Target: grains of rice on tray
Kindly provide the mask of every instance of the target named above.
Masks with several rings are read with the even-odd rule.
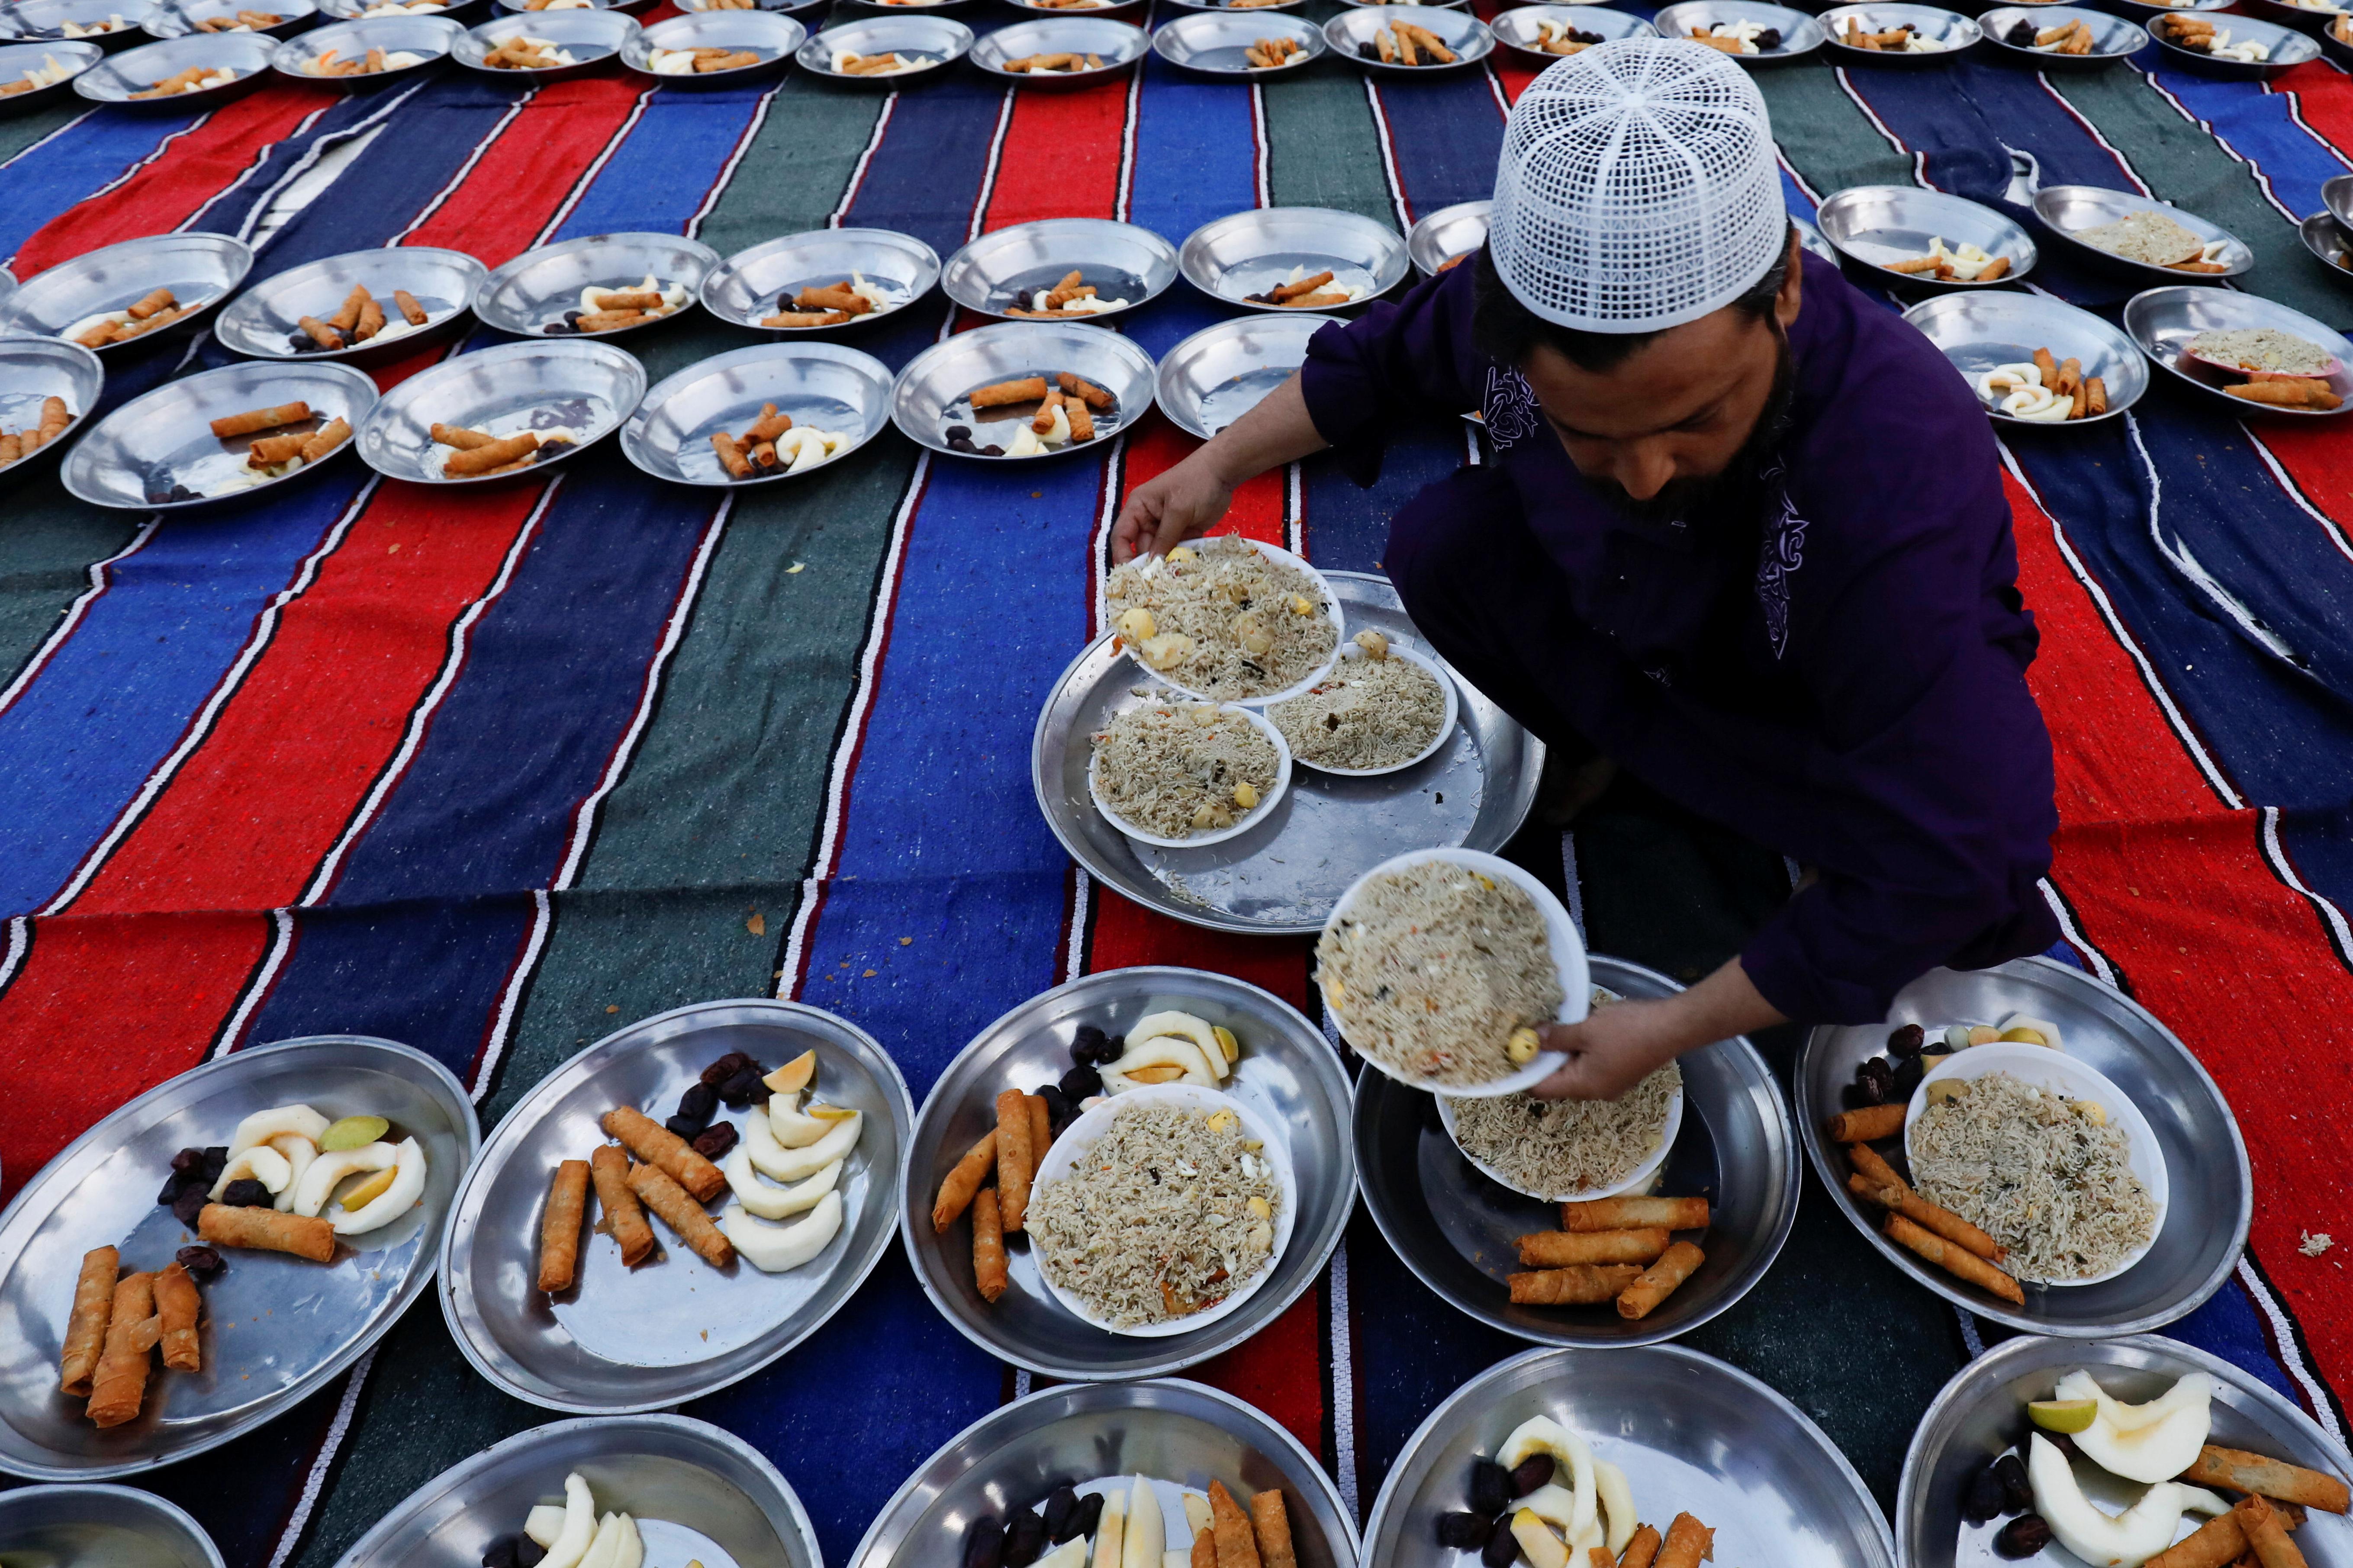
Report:
[[[1310,574],[1264,555],[1250,542],[1227,536],[1199,541],[1158,558],[1142,558],[1114,569],[1105,585],[1111,616],[1124,642],[1148,668],[1190,691],[1226,700],[1255,698],[1284,689],[1308,677],[1331,658],[1338,633],[1321,585]]]
[[[2199,333],[2183,345],[2187,352],[2211,361],[2235,365],[2246,372],[2268,372],[2311,377],[2327,376],[2335,366],[2336,357],[2322,346],[2289,333],[2268,328],[2214,331]]]
[[[1025,1223],[1047,1279],[1103,1321],[1124,1329],[1166,1322],[1214,1306],[1262,1272],[1271,1261],[1277,1214],[1285,1199],[1271,1167],[1232,1112],[1166,1102],[1121,1106],[1103,1136],[1079,1152],[1068,1174],[1033,1191]]]
[[[1359,770],[1394,766],[1414,758],[1435,740],[1445,717],[1445,697],[1437,679],[1415,661],[1393,655],[1386,658],[1343,658],[1330,676],[1303,695],[1269,707],[1267,716],[1283,735],[1297,760],[1330,767]]]
[[[2114,222],[2073,231],[2073,237],[2084,244],[2127,259],[2151,265],[2166,266],[2199,257],[2204,246],[2199,236],[2163,213],[2153,209],[2141,209]]]
[[[1280,755],[1272,742],[1242,714],[1207,704],[1151,703],[1122,712],[1093,740],[1094,783],[1101,800],[1114,816],[1137,830],[1157,837],[1182,838],[1194,832],[1227,828],[1271,797],[1279,777]]]
[[[1456,1142],[1465,1152],[1501,1175],[1509,1185],[1529,1194],[1560,1198],[1622,1183],[1656,1151],[1663,1136],[1672,1096],[1683,1087],[1679,1067],[1672,1061],[1646,1077],[1618,1100],[1537,1100],[1524,1091],[1496,1097],[1449,1099]]]
[[[1507,1077],[1516,1069],[1506,1051],[1514,1029],[1552,1022],[1564,998],[1540,907],[1522,888],[1452,862],[1430,859],[1369,879],[1317,943],[1318,976],[1352,1046],[1412,1080],[1470,1088]]]
[[[2096,1121],[2067,1098],[1997,1071],[1966,1081],[1967,1089],[1953,1099],[1929,1102],[1907,1140],[1914,1184],[1925,1198],[1975,1223],[2010,1251],[2006,1267],[2021,1279],[2055,1282],[2106,1274],[2153,1237],[2157,1221],[2155,1202],[2127,1162],[2128,1138],[2121,1128]]]

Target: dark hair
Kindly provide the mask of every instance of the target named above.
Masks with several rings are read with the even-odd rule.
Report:
[[[1475,258],[1473,334],[1474,345],[1491,359],[1507,365],[1520,366],[1536,347],[1550,347],[1588,374],[1610,371],[1659,336],[1659,331],[1609,333],[1566,328],[1539,318],[1513,295],[1501,278],[1488,247],[1482,247]],[[1796,237],[1794,225],[1788,226],[1780,255],[1754,285],[1732,301],[1730,307],[1758,320],[1769,320],[1790,268]]]

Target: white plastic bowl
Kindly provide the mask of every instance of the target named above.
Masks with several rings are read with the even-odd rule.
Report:
[[[1117,1327],[1059,1288],[1039,1258],[1039,1278],[1054,1300],[1092,1327],[1131,1337],[1166,1337],[1188,1332],[1231,1314],[1272,1277],[1293,1234],[1298,1204],[1297,1184],[1282,1131],[1237,1097],[1196,1084],[1174,1083],[1139,1087],[1113,1095],[1074,1120],[1050,1147],[1033,1177],[1032,1204],[1039,1189],[1069,1176],[1081,1152],[1106,1134],[1118,1110],[1156,1104],[1180,1106],[1208,1113],[1225,1109],[1237,1114],[1247,1135],[1259,1141],[1282,1197],[1274,1218],[1275,1237],[1267,1261],[1250,1279],[1214,1307],[1165,1322],[1129,1328]]]
[[[1335,931],[1367,883],[1385,874],[1434,859],[1460,865],[1515,884],[1535,900],[1545,920],[1547,940],[1565,996],[1554,1022],[1564,1024],[1580,1023],[1590,1010],[1590,973],[1582,940],[1562,903],[1537,879],[1515,865],[1493,855],[1469,849],[1439,847],[1409,852],[1377,865],[1354,882],[1336,901],[1324,929],[1326,933]],[[1446,1085],[1409,1076],[1394,1069],[1367,1052],[1359,1052],[1368,1066],[1409,1086],[1455,1098],[1494,1098],[1532,1088],[1565,1065],[1567,1058],[1557,1051],[1541,1051],[1525,1066],[1502,1079],[1470,1086]],[[1334,1005],[1325,992],[1324,1005],[1346,1034],[1345,1009]],[[1320,990],[1324,981],[1319,968],[1317,982]]]
[[[1397,773],[1416,766],[1436,752],[1451,734],[1458,721],[1459,707],[1457,688],[1450,673],[1430,656],[1394,638],[1389,643],[1389,656],[1402,658],[1424,669],[1437,680],[1443,695],[1444,708],[1440,728],[1427,746],[1405,761],[1385,766],[1357,769],[1314,763],[1294,756],[1298,765],[1335,776],[1366,777]],[[1342,643],[1338,658],[1324,679],[1342,671],[1345,666],[1368,657],[1354,643]]]
[[[1458,1133],[1452,1096],[1441,1091],[1435,1096],[1442,1126],[1462,1156],[1485,1176],[1510,1190],[1548,1203],[1599,1200],[1647,1189],[1665,1163],[1679,1134],[1683,1110],[1683,1095],[1680,1088],[1672,1094],[1659,1145],[1623,1179],[1613,1184],[1587,1189],[1547,1193],[1532,1190],[1515,1183],[1463,1147]]]
[[[2137,1264],[2163,1232],[2169,1199],[2168,1172],[2154,1131],[2135,1104],[2108,1079],[2079,1059],[2053,1048],[2021,1043],[1995,1042],[1954,1052],[1947,1059],[1925,1076],[1908,1103],[1905,1120],[1905,1148],[1909,1157],[1913,1131],[1926,1109],[1928,1085],[1946,1079],[1973,1079],[2000,1070],[2035,1087],[2102,1106],[2112,1124],[2127,1135],[2127,1163],[2147,1187],[2157,1211],[2150,1239],[2113,1269],[2092,1277],[2039,1282],[2054,1288],[2093,1285],[2116,1278]]]
[[[1198,831],[1181,837],[1156,837],[1129,824],[1110,805],[1102,794],[1097,774],[1097,754],[1091,750],[1088,772],[1089,794],[1096,808],[1115,829],[1135,842],[1167,848],[1197,848],[1223,842],[1256,827],[1282,798],[1292,783],[1293,758],[1282,733],[1260,710],[1235,703],[1219,703],[1219,710],[1237,712],[1271,741],[1278,752],[1278,772],[1273,786],[1260,802],[1228,828]],[[1198,706],[1203,700],[1184,698],[1183,706]]]
[[[1254,708],[1263,708],[1305,692],[1328,675],[1342,648],[1348,646],[1343,603],[1324,576],[1304,559],[1282,548],[1261,542],[1250,541],[1265,557],[1302,571],[1316,584],[1335,632],[1333,656],[1297,683],[1271,694],[1231,700]],[[1124,651],[1153,680],[1198,700],[1227,700],[1208,697],[1182,685],[1178,680],[1146,666],[1133,647],[1124,645]],[[1200,542],[1188,542],[1188,547]]]

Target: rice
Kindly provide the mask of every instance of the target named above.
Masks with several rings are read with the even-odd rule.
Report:
[[[1229,536],[1204,540],[1159,558],[1139,559],[1113,570],[1106,584],[1107,602],[1122,637],[1148,668],[1191,692],[1227,700],[1264,696],[1298,683],[1329,660],[1338,634],[1320,585],[1311,575],[1265,556],[1251,542]]]
[[[1155,837],[1182,838],[1193,833],[1228,827],[1271,797],[1280,773],[1280,756],[1273,743],[1243,715],[1205,704],[1155,703],[1123,711],[1094,740],[1093,765],[1096,792],[1115,817]]]
[[[1672,1061],[1646,1077],[1618,1100],[1538,1100],[1525,1092],[1485,1098],[1449,1099],[1456,1141],[1465,1152],[1502,1176],[1507,1184],[1528,1194],[1560,1198],[1622,1183],[1659,1147],[1664,1134],[1672,1098],[1683,1086],[1679,1067]]]
[[[2127,1163],[2128,1142],[2122,1129],[2099,1122],[2060,1094],[2038,1089],[2004,1072],[1968,1079],[1966,1093],[1926,1106],[1908,1142],[1914,1184],[1925,1198],[1973,1222],[2010,1251],[2005,1267],[2023,1279],[2064,1281],[2105,1274],[2153,1237],[2157,1215],[2152,1197]]]
[[[1167,1321],[1216,1304],[1266,1268],[1271,1260],[1276,1216],[1284,1199],[1271,1167],[1230,1110],[1206,1112],[1190,1106],[1160,1103],[1121,1107],[1103,1135],[1081,1152],[1068,1174],[1033,1191],[1025,1223],[1046,1279],[1108,1322],[1125,1329]]]
[[[1522,888],[1451,862],[1431,859],[1370,879],[1356,895],[1344,917],[1318,940],[1318,976],[1352,1046],[1412,1080],[1463,1088],[1491,1082],[1516,1070],[1506,1049],[1514,1029],[1552,1021],[1564,997],[1539,907]]]
[[[2200,257],[2204,245],[2198,236],[2161,212],[2144,208],[2118,221],[2073,232],[2073,239],[2126,259],[2162,267]]]
[[[1364,769],[1395,766],[1415,757],[1436,739],[1445,716],[1445,697],[1436,677],[1409,658],[1392,656],[1382,658],[1343,658],[1331,676],[1301,696],[1270,707],[1266,715],[1285,738],[1296,760],[1335,768]]]
[[[2204,331],[2187,341],[2185,352],[2219,363],[2234,365],[2246,372],[2272,372],[2315,377],[2327,375],[2335,365],[2335,356],[2325,348],[2293,334],[2265,328]]]

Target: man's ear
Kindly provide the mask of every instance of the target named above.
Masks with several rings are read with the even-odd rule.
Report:
[[[1776,300],[1775,312],[1778,322],[1785,331],[1793,325],[1799,314],[1801,301],[1803,250],[1795,226],[1791,224],[1788,238],[1788,252],[1785,277]]]

